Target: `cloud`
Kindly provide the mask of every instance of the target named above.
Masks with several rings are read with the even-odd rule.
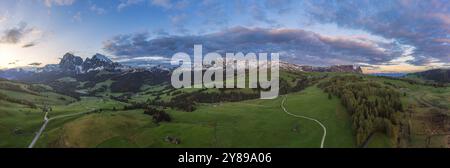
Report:
[[[7,16],[5,15],[0,15],[0,23],[5,22],[7,20]]]
[[[80,12],[78,12],[72,17],[73,21],[78,22],[82,22],[82,13]]]
[[[38,66],[42,65],[42,63],[34,62],[27,65],[34,66]]]
[[[0,38],[0,43],[16,44],[20,42],[26,35],[30,34],[33,30],[32,28],[28,28],[27,24],[25,23],[20,23],[17,27],[11,28],[4,31]]]
[[[20,22],[17,26],[10,28],[4,30],[2,34],[0,34],[0,44],[6,44],[21,45],[22,48],[27,48],[35,46],[44,38],[45,38],[46,33],[34,27],[30,27],[24,22]]]
[[[94,4],[92,6],[91,4],[90,10],[100,15],[102,15],[106,13],[106,10],[104,8],[98,7]]]
[[[168,32],[163,29],[157,29],[153,31],[154,34],[161,37],[162,36],[167,36],[170,34]]]
[[[343,64],[361,63],[374,64],[380,64],[385,63],[402,55],[398,50],[398,46],[394,43],[390,43],[375,41],[361,37],[356,38],[344,36],[339,37],[333,36],[327,36],[300,29],[275,29],[235,27],[218,32],[202,35],[171,36],[159,37],[151,39],[148,33],[141,33],[121,35],[116,36],[104,42],[103,45],[104,50],[118,57],[131,58],[146,56],[163,56],[169,58],[176,52],[183,52],[192,53],[194,44],[203,44],[204,53],[214,51],[222,53],[229,52],[256,52],[279,52],[282,60],[302,64],[320,65]]]
[[[120,11],[127,7],[143,2],[143,0],[121,0],[121,4],[120,2],[119,5],[117,7],[118,11]]]
[[[372,1],[363,1],[341,0],[328,1],[324,0],[305,1],[305,9],[309,16],[319,23],[335,23],[341,27],[364,30],[373,34],[381,36],[387,39],[392,39],[400,44],[413,46],[416,48],[411,55],[415,58],[407,62],[416,65],[426,65],[437,62],[446,63],[450,62],[450,45],[448,42],[450,39],[450,5],[447,1],[433,0],[426,1],[418,0],[404,0],[394,1],[390,0]]]
[[[32,47],[36,45],[36,43],[32,42],[30,43],[28,43],[22,46],[22,48],[27,48]]]
[[[68,6],[73,4],[74,2],[75,4],[75,0],[45,0],[43,1],[46,6],[48,7],[52,7],[53,5],[62,6]]]
[[[170,64],[170,58],[160,56],[154,55],[156,56],[149,56],[137,57],[123,58],[115,60],[115,61],[125,65],[129,65],[137,67],[148,67],[157,66],[163,64]]]

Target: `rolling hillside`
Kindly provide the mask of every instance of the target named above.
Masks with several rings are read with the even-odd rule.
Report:
[[[135,92],[111,92],[111,85],[116,79],[112,79],[89,86],[75,78],[59,78],[58,82],[77,82],[76,90],[89,93],[95,90],[95,94],[86,94],[78,99],[55,93],[51,86],[40,84],[27,84],[5,80],[0,80],[0,134],[6,139],[0,143],[1,147],[26,147],[44,122],[45,111],[48,111],[48,118],[57,118],[50,121],[34,147],[307,147],[318,148],[324,131],[318,124],[309,120],[287,115],[281,107],[282,99],[286,98],[285,107],[290,113],[314,118],[323,123],[327,130],[324,147],[447,147],[448,131],[449,125],[450,87],[439,87],[408,82],[402,79],[370,76],[359,74],[332,72],[300,72],[283,70],[281,74],[281,95],[275,100],[261,100],[251,96],[259,91],[250,89],[174,89],[164,84],[144,84]],[[402,109],[389,118],[396,126],[395,132],[367,129],[367,134],[358,138],[355,122],[355,117],[341,95],[333,94],[323,87],[326,84],[335,87],[338,83],[328,83],[334,79],[352,77],[362,85],[372,85],[396,92],[402,105]],[[150,107],[158,110],[170,117],[167,121],[159,115],[147,113]],[[190,103],[191,109],[181,108]],[[396,119],[397,114],[401,116],[401,121]],[[372,110],[368,110],[366,114],[372,114]],[[358,82],[351,82],[355,87]]]
[[[44,116],[43,109],[52,106],[63,106],[77,100],[68,96],[57,94],[51,91],[51,88],[41,85],[31,85],[15,82],[5,80],[1,79],[0,82],[0,134],[2,138],[0,145],[2,147],[26,147],[33,137],[35,132],[42,122]]]

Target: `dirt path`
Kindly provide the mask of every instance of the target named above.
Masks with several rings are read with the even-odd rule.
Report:
[[[54,117],[49,119],[47,118],[48,112],[45,114],[44,119],[44,123],[41,127],[39,131],[37,132],[35,137],[34,137],[32,141],[29,145],[28,148],[33,148],[35,144],[45,129],[49,121],[62,118],[73,116],[85,114],[91,113],[92,112],[96,110],[92,109],[91,111],[86,112],[82,112],[70,114],[62,115]]]
[[[360,146],[363,148],[368,148],[368,145],[372,139],[375,133],[374,131],[373,134],[372,132],[364,142],[363,145]]]
[[[323,129],[323,136],[322,136],[320,148],[323,148],[324,146],[325,138],[326,140],[327,131],[326,127],[319,121],[316,119],[310,117],[299,115],[293,114],[289,112],[288,111],[285,107],[284,105],[286,98],[287,100],[287,94],[283,99],[281,105],[282,108],[285,113],[292,116],[299,118],[301,118],[313,121],[320,125]]]

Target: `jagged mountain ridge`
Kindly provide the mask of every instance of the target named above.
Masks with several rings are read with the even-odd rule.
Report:
[[[4,70],[0,70],[0,77],[8,79],[25,81],[40,82],[45,79],[52,78],[52,76],[58,77],[61,76],[68,76],[88,73],[94,71],[96,71],[121,72],[140,70],[157,71],[155,70],[170,71],[172,68],[165,67],[161,65],[152,67],[151,69],[147,68],[135,68],[123,65],[113,61],[106,56],[98,53],[90,58],[83,59],[70,53],[66,53],[60,60],[59,64],[49,64],[39,68],[35,67],[15,68]],[[359,66],[347,65],[337,65],[326,67],[316,67],[283,62],[280,63],[280,68],[292,71],[317,72],[338,72],[363,73]],[[40,78],[38,80],[32,78]]]
[[[84,60],[80,57],[74,55],[70,53],[66,53],[60,60],[59,64],[48,64],[43,67],[27,67],[13,68],[4,70],[0,70],[0,77],[8,79],[17,80],[22,80],[32,78],[35,76],[46,76],[57,75],[55,76],[65,75],[67,76],[87,73],[93,71],[101,71],[103,70],[111,72],[117,72],[124,71],[130,69],[130,67],[125,66],[111,60],[107,57],[101,54],[96,54],[91,58],[87,58]]]
[[[72,55],[74,54],[66,53],[61,60],[59,64],[59,68],[64,71],[71,71],[77,73],[79,73],[81,70],[81,66],[83,63],[83,61],[81,57],[76,56]]]
[[[4,78],[29,83],[35,83],[44,84],[52,87],[56,92],[68,95],[74,97],[79,97],[83,95],[88,95],[91,93],[79,93],[78,90],[87,89],[92,88],[98,84],[108,80],[112,81],[111,86],[111,91],[122,92],[137,92],[143,84],[154,85],[166,82],[170,80],[170,71],[154,68],[149,69],[137,68],[133,68],[114,62],[104,55],[96,54],[90,58],[83,59],[70,53],[66,53],[61,59],[59,64],[49,64],[40,68],[35,67],[29,68],[16,68],[4,70],[0,70],[0,78]]]
[[[93,70],[100,70],[104,69],[109,70],[114,70],[117,68],[122,67],[122,65],[118,63],[112,61],[108,58],[105,56],[100,54],[96,54],[91,58],[86,58],[86,59],[82,64],[82,70],[85,72]]]
[[[59,64],[59,67],[62,71],[67,72],[73,72],[78,74],[96,70],[104,70],[113,71],[117,69],[115,68],[119,68],[124,67],[120,64],[112,61],[110,59],[103,55],[97,53],[91,58],[87,58],[83,61],[81,57],[73,55],[73,54],[68,53],[64,55]]]

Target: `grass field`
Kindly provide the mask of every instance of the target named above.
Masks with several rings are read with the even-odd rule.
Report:
[[[25,106],[7,102],[0,100],[0,136],[1,138],[0,143],[0,147],[26,147],[28,143],[30,143],[36,129],[42,124],[42,112],[37,109],[32,109]]]
[[[280,106],[283,96],[270,100],[263,100],[259,99],[236,102],[230,102],[207,104],[199,104],[196,110],[192,112],[185,112],[172,109],[164,109],[172,116],[172,121],[157,124],[152,121],[152,117],[144,114],[142,110],[135,110],[123,111],[124,103],[112,100],[108,96],[98,97],[82,97],[79,102],[72,98],[48,91],[37,94],[29,90],[22,84],[18,84],[26,91],[14,91],[0,88],[0,93],[9,97],[20,99],[35,103],[40,107],[47,105],[52,107],[49,118],[57,116],[102,109],[101,113],[85,114],[62,118],[51,121],[37,143],[35,147],[209,147],[300,147],[315,148],[320,147],[320,141],[323,134],[321,127],[312,121],[290,116],[283,112]],[[407,94],[401,98],[406,108],[411,111],[410,117],[411,129],[410,147],[446,147],[444,132],[439,135],[427,135],[427,129],[434,124],[427,121],[432,111],[438,109],[443,113],[450,115],[448,109],[450,105],[450,88],[438,88],[427,86],[411,84],[405,81],[373,77],[367,77],[371,80],[388,85]],[[286,109],[291,113],[315,118],[324,124],[327,129],[327,136],[323,147],[355,147],[355,139],[352,130],[349,115],[336,96],[328,99],[328,95],[313,85],[302,91],[288,94],[285,104]],[[26,147],[43,122],[44,114],[40,108],[31,108],[25,105],[0,100],[0,147]],[[149,98],[154,98],[153,93],[165,92],[164,86],[144,86],[141,93],[133,95],[131,101],[144,101]],[[392,147],[392,141],[386,134],[376,133],[366,146],[375,148],[386,147]],[[181,144],[172,144],[164,140],[167,136],[176,138],[180,140]],[[283,75],[285,79],[296,79],[295,75],[287,73]],[[170,99],[171,95],[163,93],[162,100]],[[182,92],[191,92],[197,89],[183,89]],[[340,75],[335,73],[326,73],[330,76]]]
[[[41,125],[43,121],[44,114],[40,108],[31,108],[28,106],[16,103],[9,102],[5,100],[0,100],[0,147],[26,147],[31,141],[35,134],[34,134]],[[50,92],[44,92],[40,94],[33,93],[25,89],[21,91],[15,91],[0,89],[0,93],[6,95],[10,98],[21,100],[25,100],[29,102],[35,103],[39,107],[45,104],[47,105],[62,106],[75,100],[69,97]],[[22,88],[26,88],[26,86],[22,84],[15,84],[17,85],[21,85]]]
[[[0,143],[0,147],[27,147],[35,135],[35,132],[42,126],[44,115],[45,114],[41,108],[45,106],[48,106],[52,108],[48,116],[50,118],[55,116],[88,111],[94,109],[101,109],[112,110],[113,107],[122,108],[124,104],[119,102],[107,99],[87,97],[83,97],[81,101],[77,101],[73,98],[59,94],[47,91],[38,93],[27,89],[29,85],[11,82],[1,81],[3,88],[0,88],[0,93],[10,98],[27,101],[36,105],[36,108],[32,108],[26,105],[10,102],[6,100],[0,100],[0,135],[1,139]],[[53,126],[57,127],[68,122],[72,118],[50,121],[49,129]],[[6,84],[21,86],[17,89],[11,90],[5,88]],[[77,117],[72,117],[73,119]]]
[[[156,124],[152,122],[151,116],[145,115],[142,110],[122,111],[106,111],[101,113],[85,115],[74,119],[69,119],[63,123],[50,123],[48,131],[43,135],[37,147],[319,147],[322,133],[322,129],[310,121],[291,117],[285,114],[280,108],[281,98],[273,100],[254,100],[232,103],[203,104],[195,112],[185,112],[168,110],[173,119],[173,122]],[[325,147],[354,147],[354,141],[346,111],[339,103],[337,98],[328,101],[327,95],[315,87],[311,87],[302,92],[289,95],[286,105],[288,109],[294,113],[300,113],[319,118],[328,128],[329,134],[325,143]],[[166,136],[175,137],[181,139],[181,144],[176,145],[163,141]],[[326,106],[318,104],[327,100]]]
[[[290,113],[302,115],[310,117],[315,118],[323,123],[327,129],[327,138],[325,142],[325,147],[353,147],[355,143],[351,130],[351,127],[349,115],[345,109],[340,103],[340,101],[337,97],[333,97],[330,101],[326,95],[319,89],[315,87],[310,87],[304,91],[290,95],[289,96],[286,103],[286,108]],[[307,122],[304,120],[302,121],[306,124],[307,123],[314,126],[316,128],[305,132],[314,132],[315,139],[322,137],[322,132],[319,126],[311,121]]]

